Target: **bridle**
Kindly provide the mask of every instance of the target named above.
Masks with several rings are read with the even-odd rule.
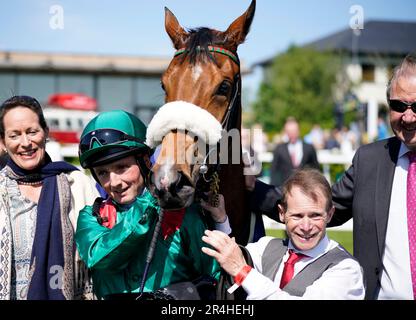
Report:
[[[210,45],[210,46],[207,47],[209,52],[219,53],[227,56],[233,60],[237,65],[240,65],[240,62],[238,56],[230,51],[226,49],[219,47]],[[190,52],[189,51],[189,49],[184,48],[180,48],[182,49],[179,49],[175,52],[174,57],[176,57],[184,53]],[[196,50],[199,51],[204,50],[204,48],[202,48],[199,46],[197,46]]]
[[[232,93],[232,97],[228,105],[226,113],[225,113],[221,122],[223,128],[227,130],[227,131],[231,129],[232,122],[229,121],[233,112],[234,112],[236,100],[239,93],[239,87],[240,75],[241,74],[237,73],[234,78],[234,83]],[[220,47],[214,46],[207,46],[209,52],[218,53],[224,55],[228,57],[235,63],[240,67],[240,61],[237,55],[230,51],[226,49]],[[175,52],[174,57],[176,57],[188,52],[190,49],[182,48]],[[199,46],[195,49],[198,51],[206,50]]]
[[[217,157],[217,163],[214,165],[207,164],[209,156],[213,150],[220,150],[220,143],[218,142],[216,146],[210,148],[203,160],[199,169],[199,175],[203,178],[198,180],[196,190],[197,192],[200,188],[204,189],[204,185],[205,183],[205,190],[208,183],[210,191],[218,192],[218,186],[219,182],[218,173],[221,167]],[[232,97],[227,107],[227,110],[221,122],[222,127],[227,131],[231,130],[236,116],[236,104],[240,89],[240,73],[237,73],[234,78],[234,82],[231,95]],[[218,53],[228,57],[240,67],[240,61],[237,55],[226,49],[216,46],[207,46],[208,52]],[[190,51],[189,49],[181,48],[175,52],[174,57],[179,56]],[[199,46],[195,49],[199,51],[205,50],[203,47]]]

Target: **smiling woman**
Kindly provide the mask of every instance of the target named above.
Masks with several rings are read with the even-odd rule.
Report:
[[[3,118],[4,127],[6,128],[4,143],[12,160],[21,168],[27,170],[34,170],[45,158],[45,150],[46,138],[48,133],[48,129],[40,124],[38,120],[38,116],[34,111],[22,106],[18,106],[6,113]]]
[[[0,299],[13,299],[60,300],[92,297],[85,268],[74,248],[73,234],[78,213],[85,205],[95,199],[97,192],[90,179],[71,165],[64,162],[52,162],[45,150],[46,143],[49,131],[40,104],[36,99],[26,96],[15,96],[2,103],[0,111],[0,137],[3,149],[9,156],[6,166],[0,171],[0,271]]]

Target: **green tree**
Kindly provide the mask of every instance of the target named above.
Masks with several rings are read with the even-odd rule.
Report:
[[[314,123],[318,123],[324,128],[334,127],[334,107],[335,103],[334,92],[335,86],[339,78],[338,76],[342,70],[340,60],[330,53],[319,52],[310,48],[290,47],[286,53],[278,55],[265,73],[265,77],[261,83],[257,99],[253,105],[253,120],[263,125],[264,130],[269,133],[280,132],[287,116],[293,116],[300,122],[302,133],[307,133]]]

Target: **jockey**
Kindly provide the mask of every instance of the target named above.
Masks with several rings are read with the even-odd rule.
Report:
[[[87,206],[80,212],[75,239],[81,257],[91,271],[94,292],[100,299],[122,299],[137,298],[141,292],[154,292],[169,285],[195,280],[204,275],[218,278],[220,269],[215,260],[201,253],[203,243],[201,239],[208,226],[208,221],[199,204],[194,204],[186,209],[164,211],[158,205],[157,199],[153,197],[144,186],[151,166],[150,161],[151,149],[145,144],[146,126],[135,116],[125,111],[115,110],[101,113],[87,124],[81,136],[79,148],[79,156],[82,167],[90,170],[92,175],[108,195],[107,199],[97,198],[93,206]],[[214,222],[212,227],[230,233],[228,219],[223,208],[208,208]],[[153,235],[156,240],[153,254],[149,253]],[[157,223],[161,219],[161,234],[154,230],[159,228]]]

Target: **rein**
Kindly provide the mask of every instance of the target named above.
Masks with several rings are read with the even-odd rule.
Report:
[[[235,104],[239,91],[239,75],[238,73],[235,77],[234,81],[235,85],[233,88],[233,96],[229,104],[226,112],[221,123],[222,127],[228,131],[232,129],[229,120],[231,117],[232,112],[235,110]]]

